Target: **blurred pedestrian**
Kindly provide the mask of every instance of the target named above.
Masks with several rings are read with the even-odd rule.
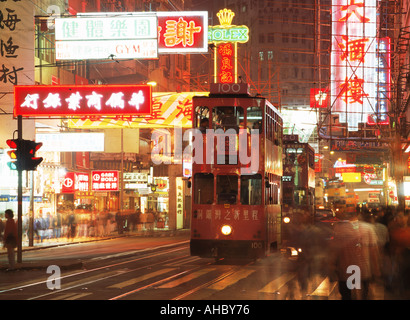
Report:
[[[62,218],[61,214],[58,210],[55,218],[54,216],[53,223],[53,230],[54,234],[53,235],[55,239],[59,239],[61,236]]]
[[[6,222],[4,232],[4,247],[7,249],[9,265],[9,270],[13,270],[15,266],[15,254],[14,250],[17,246],[17,241],[18,237],[17,230],[17,226],[13,218],[14,218],[14,214],[12,210],[8,208],[5,212]]]
[[[0,217],[0,241],[3,242],[3,234],[5,226],[4,222],[3,221],[1,215]]]
[[[391,242],[390,243],[390,250],[392,261],[392,289],[395,289],[398,296],[402,297],[410,283],[409,279],[410,265],[410,228],[408,224],[408,216],[401,210],[399,210],[394,220],[389,225],[389,230]]]
[[[343,300],[352,300],[352,289],[360,289],[361,299],[366,300],[368,297],[370,281],[375,277],[380,277],[377,236],[373,228],[370,224],[363,221],[359,221],[356,213],[341,212],[342,221],[336,223],[334,229],[334,238],[332,242],[332,249],[330,252],[330,265],[338,279],[339,291]]]
[[[68,235],[67,233],[68,239],[74,240],[73,239],[75,238],[76,234],[76,230],[77,224],[76,219],[74,213],[71,213],[68,218],[68,224],[67,222],[68,230]]]

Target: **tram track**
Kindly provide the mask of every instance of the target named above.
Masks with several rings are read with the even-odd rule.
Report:
[[[95,266],[86,270],[78,270],[68,274],[61,275],[57,280],[61,281],[61,286],[55,290],[47,289],[47,280],[35,281],[31,283],[18,285],[0,291],[0,299],[37,300],[144,300],[166,300],[205,299],[254,273],[253,261],[238,265],[234,263],[202,258],[190,255],[188,243],[180,243],[179,245],[142,253],[132,257],[130,253],[112,254],[87,260],[92,264],[85,263],[85,267]]]
[[[142,262],[150,259],[157,258],[181,251],[185,251],[190,247],[185,244],[176,248],[168,248],[159,252],[152,252],[144,253],[137,258],[129,259],[129,253],[127,256],[123,255],[122,258],[127,260],[121,262],[105,264],[101,265],[101,266],[86,270],[76,271],[67,275],[55,278],[54,281],[59,281],[63,283],[70,279],[75,279],[75,277],[87,277],[83,280],[75,280],[69,283],[75,282],[75,284],[67,287],[29,298],[27,300],[34,300],[43,298],[64,291],[101,281],[130,272],[134,272],[146,268],[146,266],[142,266],[134,269],[111,271],[112,275],[104,276],[98,275],[92,276],[93,273],[100,272],[107,269],[116,268],[137,262]],[[0,300],[2,294],[12,293],[14,291],[19,291],[36,288],[41,286],[46,287],[48,280],[40,280],[25,284],[19,285],[1,290],[0,291]],[[161,265],[167,263],[172,263],[188,256],[184,253],[179,256],[164,260],[151,264],[151,266]],[[105,259],[112,259],[114,256],[106,256]],[[97,277],[90,281],[90,277]],[[107,261],[100,258],[102,262]]]

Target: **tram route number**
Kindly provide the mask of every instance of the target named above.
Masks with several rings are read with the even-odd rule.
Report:
[[[263,247],[263,243],[261,242],[252,242],[251,244],[251,248],[254,249],[262,249]]]
[[[249,85],[246,83],[235,83],[229,84],[231,83],[226,83],[220,84],[222,83],[217,83],[215,84],[211,84],[210,91],[211,93],[218,94],[248,94],[249,92]]]

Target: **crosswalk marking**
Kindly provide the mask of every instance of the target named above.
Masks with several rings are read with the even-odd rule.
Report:
[[[257,270],[240,270],[236,272],[219,281],[208,287],[210,289],[218,290],[222,290],[229,286],[234,284],[240,280],[247,277],[251,274],[255,272]]]
[[[91,293],[79,293],[81,294],[73,293],[69,293],[61,295],[60,295],[54,298],[50,299],[51,300],[77,300],[77,299],[93,294]]]
[[[294,273],[285,273],[279,277],[274,280],[270,282],[264,287],[257,292],[262,293],[275,293],[281,289],[285,284],[294,278],[295,278],[296,274]]]
[[[171,271],[175,269],[173,268],[166,268],[155,272],[149,273],[145,275],[135,278],[122,282],[110,286],[107,288],[116,288],[121,289],[123,288],[137,283],[166,273]]]
[[[217,270],[214,268],[205,268],[207,269],[200,270],[188,275],[181,278],[167,283],[158,287],[159,288],[172,288],[192,280],[201,276],[212,271]]]
[[[330,280],[327,276],[319,285],[310,295],[311,296],[325,297],[329,297],[335,287],[337,283],[335,282],[330,281]]]
[[[179,266],[181,265],[190,263],[196,260],[197,260],[201,259],[198,257],[194,257],[190,256],[186,258],[181,261],[176,261],[172,263],[167,264],[167,266]]]
[[[92,294],[93,293],[83,293],[81,294],[77,294],[73,296],[66,299],[64,300],[76,300],[81,298]]]

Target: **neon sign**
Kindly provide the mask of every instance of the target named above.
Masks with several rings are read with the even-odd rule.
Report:
[[[14,93],[15,102],[14,109],[14,116],[51,116],[118,115],[147,115],[151,114],[152,96],[152,88],[148,85],[80,85],[76,86],[68,85],[55,85],[51,86],[43,85],[37,85],[35,86],[14,86]]]
[[[92,171],[91,176],[91,187],[92,191],[118,191],[119,189],[119,172],[114,170],[115,171]]]
[[[220,44],[218,48],[218,56],[220,68],[219,75],[219,82],[222,83],[233,83],[234,81],[234,48],[232,44],[233,43],[223,43],[225,44]]]
[[[329,98],[329,94],[327,89],[311,88],[310,91],[310,107],[313,108],[326,108],[328,103]]]
[[[159,53],[195,53],[208,52],[207,34],[208,32],[208,13],[205,11],[191,12],[188,11],[184,12],[157,12],[158,20],[158,49]]]
[[[208,41],[215,44],[214,55],[214,83],[237,83],[237,43],[244,43],[248,41],[249,37],[248,35],[249,31],[248,27],[231,25],[233,19],[235,15],[230,9],[222,9],[217,14],[220,24],[219,26],[209,26]]]
[[[358,131],[358,123],[362,123],[366,122],[369,114],[373,114],[376,101],[377,84],[375,80],[377,72],[376,38],[377,22],[377,7],[376,0],[347,0],[332,0],[333,8],[332,35],[331,74],[331,89],[332,101],[334,101],[332,111],[339,114],[340,122],[348,124],[348,129],[352,131]]]
[[[146,39],[157,38],[157,19],[155,14],[143,14],[122,15],[108,16],[81,16],[78,18],[55,18],[55,36],[56,40],[66,41],[83,40],[115,40],[138,39]]]
[[[378,61],[377,76],[378,80],[377,97],[377,102],[375,108],[375,113],[368,116],[367,123],[369,125],[389,125],[388,106],[390,99],[390,38],[386,37],[386,38],[379,39],[378,46],[377,55]]]
[[[56,60],[63,60],[102,59],[153,59],[158,58],[157,23],[157,17],[153,14],[146,14],[118,15],[113,16],[111,15],[98,16],[91,14],[90,16],[82,15],[76,18],[56,18],[55,23],[56,47]]]

